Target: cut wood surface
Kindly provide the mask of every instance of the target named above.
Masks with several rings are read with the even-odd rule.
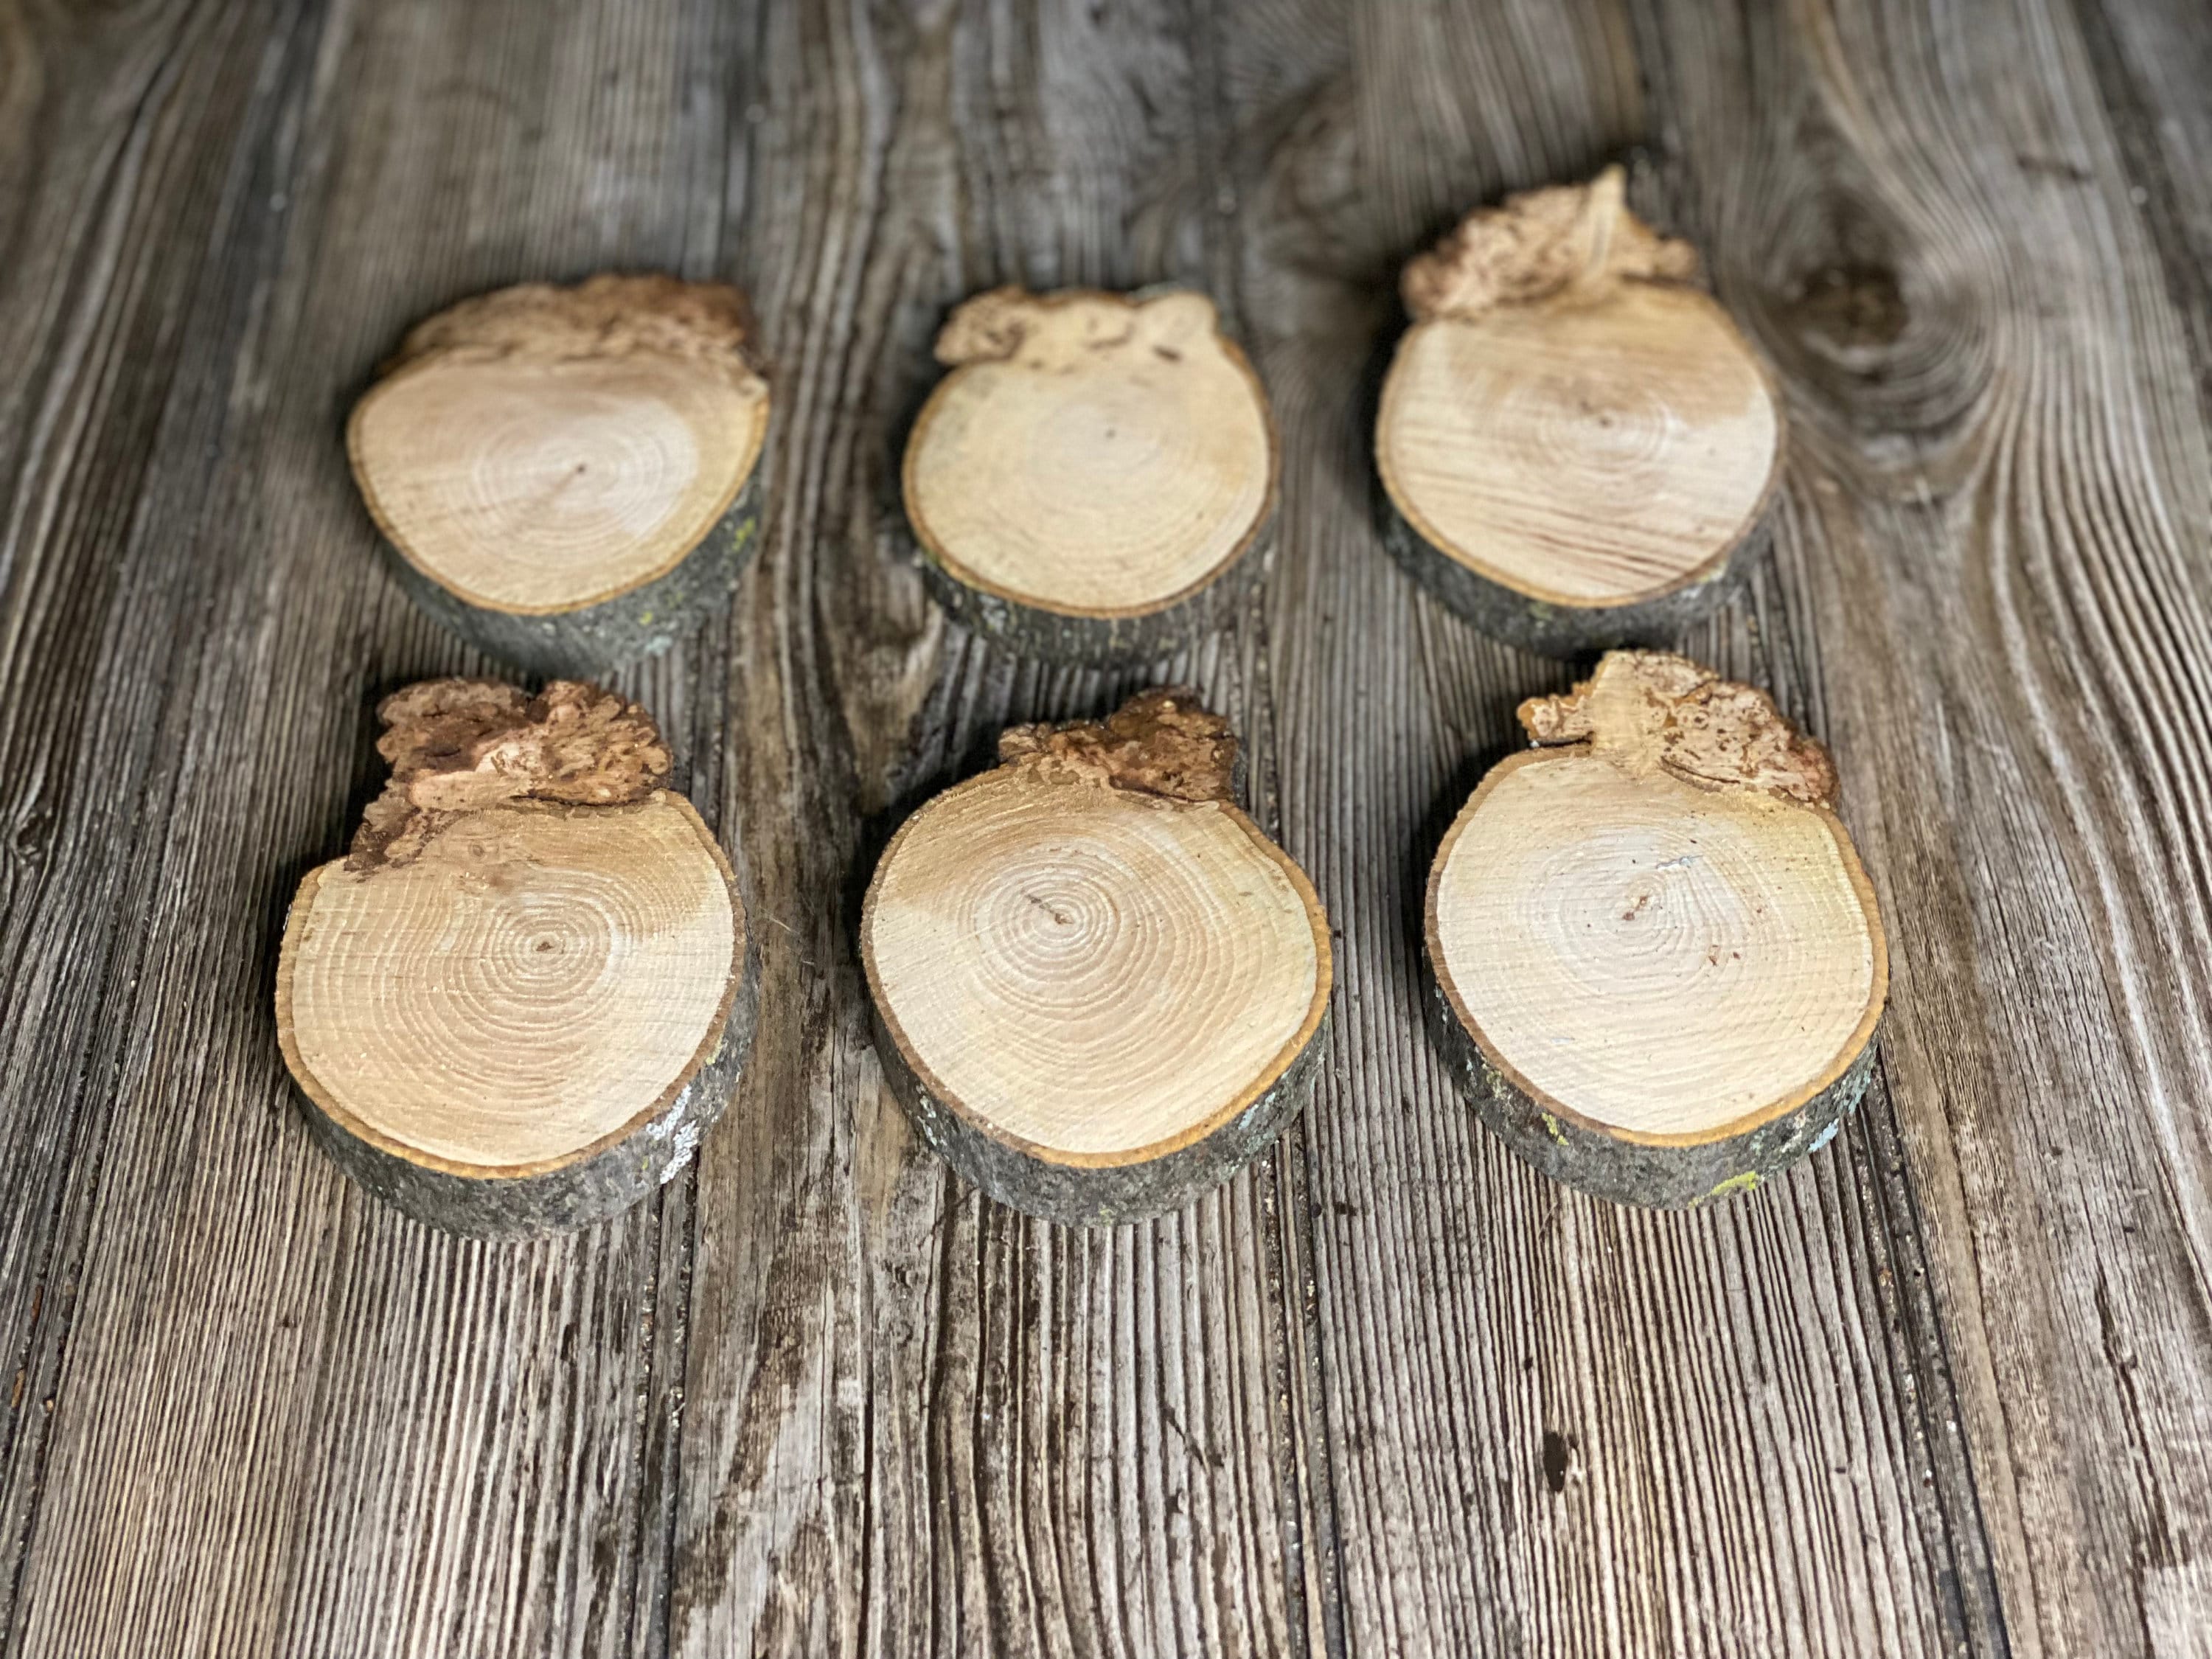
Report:
[[[1048,1219],[1110,1225],[1177,1206],[1228,1177],[1269,1145],[1310,1094],[1331,981],[1328,922],[1305,874],[1246,817],[1233,799],[1237,739],[1188,691],[1160,688],[1131,700],[1105,722],[1017,727],[1000,738],[1001,765],[932,799],[902,826],[873,874],[859,934],[886,1068],[925,1140],[994,1198]]]
[[[1519,718],[1538,748],[1504,759],[1486,776],[1445,836],[1428,884],[1425,942],[1437,988],[1439,1033],[1462,1087],[1514,1150],[1553,1176],[1621,1202],[1678,1206],[1751,1190],[1826,1139],[1864,1092],[1870,1065],[1862,1062],[1887,994],[1887,945],[1871,886],[1833,806],[1834,772],[1821,749],[1792,731],[1765,695],[1666,653],[1611,652],[1573,693],[1524,702]]]
[[[537,698],[497,683],[441,680],[407,688],[380,708],[392,780],[367,814],[349,858],[309,872],[289,911],[276,976],[276,1034],[312,1121],[337,1161],[368,1188],[425,1223],[466,1234],[552,1231],[599,1219],[643,1198],[688,1158],[726,1101],[753,1028],[751,951],[729,863],[688,800],[664,788],[670,756],[644,711],[596,688],[558,681]]]
[[[1389,504],[1385,535],[1409,570],[1479,626],[1514,644],[1562,654],[1633,641],[1670,639],[1733,593],[1766,543],[1765,521],[1781,471],[1784,420],[1764,364],[1724,311],[1696,286],[1698,258],[1686,243],[1657,235],[1625,206],[1625,173],[1615,166],[1587,185],[1552,185],[1476,211],[1436,248],[1408,263],[1401,287],[1413,324],[1398,344],[1382,392],[1375,452]]]
[[[1262,566],[1257,544],[1274,508],[1278,462],[1274,427],[1261,383],[1204,295],[1176,289],[1127,296],[1077,289],[1040,295],[1000,288],[962,303],[937,337],[935,357],[951,370],[921,410],[907,445],[903,470],[905,508],[941,602],[970,629],[1024,655],[1101,666],[1157,659],[1231,621]]]
[[[745,301],[730,287],[650,276],[600,276],[574,288],[524,283],[464,301],[416,326],[350,416],[348,436],[354,473],[371,514],[400,558],[403,580],[433,613],[490,653],[549,674],[599,669],[664,648],[726,592],[753,547],[757,514],[753,483],[769,417],[768,386],[754,366]]]
[[[2185,1654],[2210,1603],[2212,909],[2206,769],[2212,503],[2203,316],[2201,6],[1914,0],[1780,9],[1705,0],[857,7],[540,4],[155,0],[0,11],[0,1329],[15,1359],[0,1429],[0,1639],[22,1655],[1447,1654]],[[1448,819],[1517,737],[1515,706],[1577,675],[1497,646],[1401,577],[1376,542],[1370,375],[1395,315],[1398,272],[1477,203],[1592,173],[1637,143],[1631,205],[1698,247],[1715,295],[1773,365],[1791,427],[1769,562],[1681,645],[1825,741],[1889,933],[1893,988],[1866,1098],[1830,1147],[1749,1197],[1682,1214],[1613,1207],[1527,1170],[1463,1106],[1423,1030],[1419,896]],[[269,1014],[285,904],[380,787],[373,700],[419,678],[490,672],[389,580],[339,444],[342,416],[411,321],[503,284],[649,269],[742,285],[775,350],[761,547],[727,615],[616,683],[659,717],[682,789],[731,854],[762,950],[763,1022],[735,1098],[687,1173],[599,1228],[522,1243],[458,1240],[415,1224],[342,1177],[299,1113]],[[913,1136],[878,1062],[854,937],[864,883],[897,821],[985,764],[1006,726],[1090,714],[1158,680],[1188,680],[1247,739],[1252,817],[1310,875],[1336,929],[1329,1043],[1310,1107],[1240,1176],[1174,1216],[1112,1231],[1055,1229],[975,1196]],[[1262,605],[1143,678],[1046,671],[947,628],[903,557],[896,459],[948,310],[1000,283],[1130,290],[1172,281],[1212,295],[1268,386],[1283,448],[1274,567]]]

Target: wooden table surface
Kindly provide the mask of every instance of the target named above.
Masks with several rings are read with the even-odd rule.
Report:
[[[0,1484],[8,1650],[28,1656],[890,1653],[2172,1655],[2212,1639],[2212,36],[2202,0],[1377,0],[562,3],[538,0],[0,0],[0,1317],[10,1362]],[[1454,1097],[1418,1023],[1414,896],[1446,815],[1509,740],[1513,703],[1571,673],[1479,638],[1400,577],[1371,530],[1363,413],[1401,260],[1471,204],[1633,150],[1635,202],[1706,249],[1720,293],[1778,364],[1796,430],[1775,556],[1745,600],[1686,642],[1827,738],[1893,934],[1895,985],[1875,1088],[1832,1149],[1754,1196],[1685,1215],[1630,1212],[1553,1187],[1510,1158]],[[608,266],[734,279],[754,294],[781,386],[765,547],[725,624],[620,684],[664,717],[696,799],[743,859],[767,954],[761,1038],[732,1109],[657,1203],[572,1239],[493,1247],[432,1235],[353,1191],[312,1145],[288,1093],[270,1012],[276,930],[298,873],[336,852],[376,781],[372,702],[409,678],[489,667],[412,611],[380,568],[338,442],[343,411],[410,319],[483,287]],[[1233,634],[1158,672],[1195,679],[1249,735],[1259,814],[1313,874],[1341,932],[1334,1053],[1310,1112],[1255,1170],[1182,1215],[1114,1232],[1058,1232],[978,1200],[918,1146],[879,1079],[851,940],[856,890],[898,811],[980,762],[1003,721],[1099,711],[1142,681],[1025,667],[949,629],[898,557],[884,486],[945,307],[983,285],[1201,283],[1252,344],[1285,431],[1285,500],[1273,589]]]

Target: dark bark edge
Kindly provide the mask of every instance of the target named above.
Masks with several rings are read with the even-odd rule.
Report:
[[[1735,1136],[1693,1146],[1655,1146],[1631,1140],[1583,1126],[1546,1109],[1504,1076],[1460,1021],[1431,963],[1425,974],[1425,998],[1431,1031],[1457,1087],[1486,1124],[1516,1155],[1555,1181],[1622,1205],[1668,1209],[1693,1208],[1716,1199],[1752,1191],[1827,1143],[1866,1091],[1877,1052],[1873,1034],[1838,1079],[1794,1111]]]
[[[628,1210],[681,1170],[730,1098],[757,1030],[761,967],[755,930],[748,921],[740,981],[724,1022],[717,1050],[658,1115],[595,1155],[542,1175],[506,1179],[465,1176],[426,1167],[363,1140],[328,1117],[295,1077],[293,1089],[313,1137],[343,1172],[361,1187],[423,1224],[462,1236],[495,1237],[538,1236],[571,1231]]]
[[[764,453],[729,510],[672,568],[636,589],[599,603],[560,612],[526,615],[473,605],[427,575],[386,538],[382,543],[388,567],[416,605],[476,648],[543,678],[592,678],[643,657],[661,654],[723,605],[756,551],[759,539]]]
[[[908,524],[905,532],[930,593],[951,618],[970,632],[1018,655],[1076,667],[1122,668],[1159,661],[1228,627],[1261,586],[1273,553],[1273,514],[1254,533],[1241,552],[1198,591],[1155,611],[1120,617],[1091,617],[1051,611],[970,586],[946,570],[922,545]]]
[[[1002,1204],[1047,1220],[1070,1226],[1114,1226],[1179,1208],[1231,1176],[1270,1146],[1309,1101],[1327,1044],[1328,1020],[1325,1012],[1306,1044],[1278,1079],[1237,1115],[1209,1134],[1158,1158],[1116,1165],[1071,1165],[1038,1157],[991,1134],[971,1118],[940,1100],[922,1083],[877,1010],[872,1024],[886,1078],[922,1140],[968,1182]]]
[[[1752,569],[1771,545],[1773,502],[1763,502],[1757,520],[1722,557],[1685,586],[1647,599],[1612,606],[1570,606],[1537,599],[1486,577],[1424,538],[1398,510],[1377,477],[1375,487],[1378,526],[1385,547],[1400,567],[1456,614],[1488,635],[1528,651],[1555,657],[1574,657],[1624,646],[1673,645],[1695,623],[1724,605],[1742,589]]]

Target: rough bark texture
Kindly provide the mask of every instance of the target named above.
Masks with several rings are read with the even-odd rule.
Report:
[[[1650,1146],[1576,1122],[1545,1107],[1511,1082],[1492,1061],[1457,1018],[1432,970],[1425,980],[1430,1025],[1455,1085],[1484,1121],[1517,1156],[1553,1180],[1619,1204],[1662,1209],[1693,1208],[1714,1200],[1752,1192],[1830,1142],[1846,1115],[1859,1104],[1873,1073],[1877,1049],[1870,1039],[1839,1078],[1796,1109],[1738,1135],[1691,1146]]]
[[[1089,617],[1048,610],[971,586],[945,570],[926,550],[917,545],[914,551],[932,596],[963,629],[1020,657],[1073,666],[1121,671],[1159,663],[1227,628],[1251,608],[1254,595],[1263,585],[1272,554],[1272,524],[1262,524],[1241,555],[1198,592],[1159,610],[1126,617]]]
[[[693,550],[669,571],[632,591],[605,602],[556,613],[526,615],[471,604],[428,576],[388,543],[380,542],[387,568],[415,603],[458,635],[488,655],[541,678],[603,676],[636,660],[661,654],[722,607],[750,561],[758,544],[763,471],[757,465],[732,507]]]
[[[1286,1070],[1236,1117],[1206,1136],[1164,1156],[1124,1164],[1079,1166],[1030,1154],[986,1131],[930,1091],[905,1060],[896,1041],[878,1017],[875,1024],[877,1047],[887,1079],[923,1142],[969,1182],[1002,1204],[1054,1223],[1073,1226],[1116,1226],[1182,1208],[1231,1178],[1271,1145],[1310,1101],[1316,1070],[1328,1047],[1326,1018]]]
[[[1678,644],[1695,624],[1726,605],[1739,593],[1771,544],[1772,506],[1707,574],[1679,588],[1649,599],[1617,606],[1569,606],[1539,599],[1485,576],[1423,538],[1396,508],[1377,483],[1375,490],[1378,527],[1384,545],[1401,568],[1466,621],[1496,640],[1539,654],[1569,659],[1623,646]]]
[[[682,1170],[697,1150],[701,1137],[727,1105],[752,1042],[757,1020],[760,964],[756,930],[747,929],[742,974],[714,1053],[655,1116],[594,1155],[540,1175],[509,1179],[474,1178],[431,1168],[386,1151],[359,1137],[325,1114],[304,1088],[293,1091],[319,1143],[346,1174],[376,1197],[426,1225],[465,1237],[538,1236],[570,1231],[627,1211]]]

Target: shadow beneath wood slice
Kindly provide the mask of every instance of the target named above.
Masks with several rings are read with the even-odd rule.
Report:
[[[1346,480],[1348,498],[1367,501],[1364,522],[1375,533],[1370,551],[1404,575],[1396,561],[1389,558],[1379,529],[1392,510],[1376,454],[1376,434],[1380,416],[1383,388],[1398,349],[1411,325],[1411,319],[1394,290],[1390,296],[1387,319],[1362,367],[1357,387],[1360,477]]]
[[[877,450],[876,488],[872,492],[874,510],[887,532],[878,544],[893,550],[893,557],[899,562],[919,570],[924,556],[909,524],[904,503],[903,468],[905,452],[920,415],[945,370],[935,362],[933,344],[951,313],[963,301],[955,299],[933,315],[926,330],[920,331],[906,356],[914,367],[893,395]]]

